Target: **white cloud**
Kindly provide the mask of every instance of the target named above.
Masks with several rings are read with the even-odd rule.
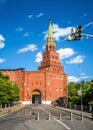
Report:
[[[28,17],[30,20],[33,16],[34,15],[28,15]]]
[[[22,48],[17,51],[17,53],[22,53],[30,51],[34,51],[37,50],[37,46],[34,44],[30,44],[26,45],[26,47]]]
[[[29,32],[27,32],[23,34],[23,37],[25,37],[29,36]]]
[[[44,15],[45,14],[41,13],[35,16],[37,17],[38,18]]]
[[[0,49],[4,48],[5,44],[5,42],[4,44],[5,38],[3,37],[4,36],[0,34]]]
[[[56,41],[57,41],[61,40],[59,39],[66,36],[70,34],[71,32],[71,28],[73,27],[61,28],[60,28],[58,24],[53,24],[53,33],[55,34],[53,34]]]
[[[71,48],[66,48],[62,49],[62,48],[56,51],[59,53],[60,60],[67,58],[69,58],[69,57],[74,55],[75,53],[73,49]]]
[[[87,79],[93,78],[93,76],[89,76],[84,73],[81,73],[81,78],[82,80]]]
[[[93,25],[93,22],[89,22],[89,23],[83,26],[83,28],[85,28],[89,26]]]
[[[81,77],[83,79],[81,80],[93,78],[93,76],[92,76],[85,75]]]
[[[85,72],[84,75],[82,73],[81,77],[72,76],[68,76],[68,83],[72,82],[76,82],[75,83],[82,81],[81,80],[89,79],[93,78],[93,76],[91,76],[85,75]]]
[[[79,56],[77,56],[69,61],[65,62],[67,63],[72,64],[78,64],[83,63],[85,56],[77,55]]]
[[[42,53],[40,52],[38,52],[36,56],[35,62],[40,63],[42,60]]]
[[[68,83],[73,82],[79,82],[80,80],[81,79],[75,76],[68,76]]]
[[[45,46],[46,47],[44,44],[42,48],[45,50]]]
[[[0,63],[2,63],[6,60],[5,59],[0,58]]]
[[[14,29],[19,32],[23,31],[23,28],[20,26]]]

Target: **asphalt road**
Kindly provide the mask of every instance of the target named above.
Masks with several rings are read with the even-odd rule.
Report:
[[[12,113],[10,112],[9,111],[8,115],[4,116],[5,117],[0,117],[0,130],[93,130],[93,121],[89,120],[84,118],[83,122],[81,119],[81,116],[73,115],[71,115],[71,113],[66,112],[49,106],[45,105],[29,105],[19,110]]]

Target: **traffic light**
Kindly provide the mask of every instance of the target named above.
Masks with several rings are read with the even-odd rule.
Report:
[[[80,25],[78,25],[77,30],[77,40],[80,40],[82,37],[82,26]]]
[[[76,38],[76,34],[75,36],[76,32],[76,29],[75,28],[71,28],[71,35],[67,36],[67,40],[70,41],[77,39]]]

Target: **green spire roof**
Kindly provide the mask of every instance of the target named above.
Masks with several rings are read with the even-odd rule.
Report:
[[[47,39],[47,43],[54,43],[54,38],[52,30],[52,28],[51,19],[52,21],[51,17],[49,20],[50,24],[49,22],[48,34]]]
[[[48,37],[53,37],[52,27],[51,20],[50,18],[49,22],[50,20],[48,31]]]

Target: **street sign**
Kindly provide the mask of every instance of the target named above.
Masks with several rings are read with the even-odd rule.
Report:
[[[79,90],[78,89],[77,94],[81,96],[82,92],[81,94],[81,90]]]

